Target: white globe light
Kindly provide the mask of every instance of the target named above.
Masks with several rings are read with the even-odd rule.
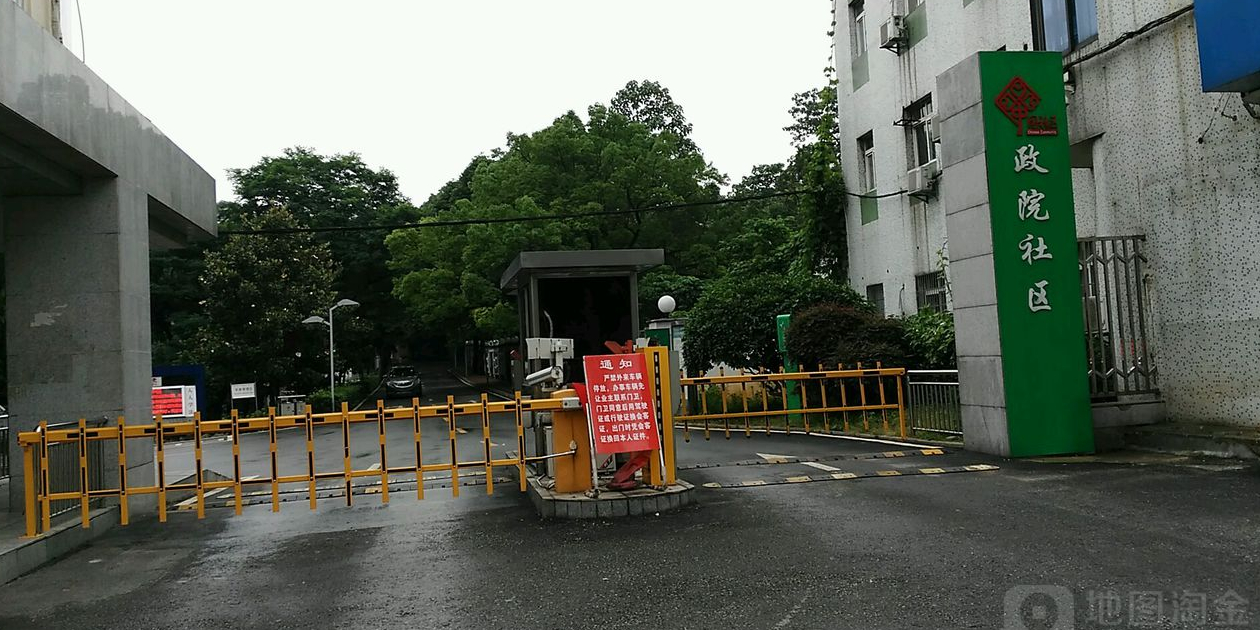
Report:
[[[666,295],[659,298],[657,305],[660,312],[667,315],[673,312],[676,307],[676,301],[672,296]]]

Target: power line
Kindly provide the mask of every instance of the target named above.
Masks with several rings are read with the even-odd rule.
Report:
[[[529,216],[475,218],[360,226],[347,225],[314,227],[269,228],[254,230],[219,230],[220,236],[261,235],[280,235],[306,233],[322,233],[410,229],[532,222],[596,217],[681,210],[735,203],[742,203],[818,193],[814,190],[794,190],[780,192],[712,200],[659,205],[641,208],[608,210]],[[905,189],[890,193],[878,194],[868,194],[844,193],[849,196],[857,198],[877,199],[907,194]]]
[[[813,193],[808,190],[789,191],[724,199],[659,205],[642,208],[593,211],[545,215],[459,219],[380,225],[276,228],[253,230],[220,230],[220,235],[260,235],[385,230],[409,229],[544,221],[621,215],[648,212],[670,211],[779,198]]]

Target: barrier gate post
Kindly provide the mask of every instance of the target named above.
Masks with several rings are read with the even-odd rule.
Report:
[[[558,452],[572,449],[576,451],[572,457],[562,457],[555,459],[555,493],[576,493],[585,492],[592,489],[591,471],[592,459],[586,415],[584,409],[557,409],[552,412],[553,442],[553,450]],[[566,389],[552,392],[552,398],[574,398],[577,394],[575,390]]]

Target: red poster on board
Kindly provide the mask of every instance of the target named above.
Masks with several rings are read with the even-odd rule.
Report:
[[[653,393],[650,389],[646,373],[644,354],[633,353],[617,355],[594,355],[583,357],[588,397],[588,406],[596,452],[602,454],[655,450],[660,448]]]

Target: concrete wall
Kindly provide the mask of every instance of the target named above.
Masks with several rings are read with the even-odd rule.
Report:
[[[1069,129],[1078,156],[1073,174],[1079,237],[1146,234],[1149,263],[1145,285],[1152,303],[1150,340],[1160,372],[1160,388],[1172,419],[1260,426],[1260,299],[1252,288],[1260,285],[1260,214],[1250,208],[1260,196],[1260,123],[1246,114],[1237,95],[1202,94],[1193,13],[1075,67],[1075,92],[1069,95]],[[975,51],[995,49],[1022,50],[1033,42],[1028,1],[926,2],[928,36],[900,57],[878,49],[878,25],[888,16],[888,2],[868,2],[869,82],[853,91],[847,4],[838,2],[835,39],[845,175],[851,190],[858,190],[857,136],[874,130],[879,192],[897,191],[905,186],[907,161],[904,129],[891,125],[904,107],[934,88],[937,75]],[[881,200],[879,221],[862,226],[857,203],[849,218],[852,284],[860,291],[867,284],[884,281],[889,314],[914,311],[914,274],[933,270],[923,262],[947,239],[938,202],[928,203],[925,221],[905,197]],[[1157,18],[1190,4],[1189,0],[1098,0],[1099,40],[1064,58],[1066,64]],[[951,267],[951,282],[961,282],[962,268]],[[939,194],[948,196],[950,183],[945,177]]]
[[[8,380],[13,478],[10,488],[10,508],[22,506],[23,483],[20,450],[14,446],[18,432],[30,430],[44,419],[51,423],[125,416],[138,423],[150,420],[151,351],[150,347],[149,248],[176,245],[214,234],[216,218],[214,183],[210,176],[12,1],[0,0],[0,207],[5,258]],[[152,448],[146,443],[129,448],[134,484],[147,484],[152,477]],[[117,488],[117,452],[106,448],[105,484]]]
[[[1078,203],[1089,211],[1077,213],[1080,236],[1146,234],[1149,260],[1146,284],[1153,305],[1155,354],[1160,371],[1160,387],[1173,419],[1260,426],[1260,301],[1260,215],[1253,206],[1260,197],[1260,122],[1247,115],[1237,94],[1202,94],[1194,19],[1192,12],[1107,54],[1079,65],[1076,91],[1069,99],[1070,138],[1077,144],[1092,138],[1093,169],[1078,169],[1075,185]],[[1106,42],[1189,4],[1189,0],[1099,0],[1100,41]]]
[[[867,66],[870,80],[854,91],[849,6],[842,0],[836,3],[835,46],[842,156],[848,190],[859,191],[859,178],[857,137],[873,131],[876,160],[877,189],[881,194],[906,189],[909,165],[906,129],[892,124],[901,117],[905,107],[931,93],[938,110],[940,99],[935,92],[937,76],[977,50],[1009,49],[1019,51],[1032,44],[1028,2],[1003,0],[974,0],[964,8],[960,0],[944,2],[930,0],[919,10],[926,11],[927,36],[900,55],[879,48],[879,27],[892,13],[888,0],[867,0],[866,11]],[[923,203],[904,195],[879,200],[879,220],[862,225],[859,203],[852,203],[848,218],[850,241],[850,282],[861,293],[867,285],[883,283],[887,315],[917,313],[915,275],[938,270],[938,251],[947,250],[945,222],[938,198]]]

